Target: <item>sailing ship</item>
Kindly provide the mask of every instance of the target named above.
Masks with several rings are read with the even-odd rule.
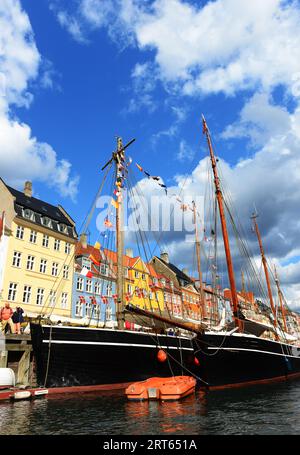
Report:
[[[276,281],[281,309],[281,318],[283,323],[279,325],[279,312],[275,306],[272,292],[268,267],[257,222],[257,213],[253,215],[254,230],[257,236],[264,270],[268,293],[269,307],[257,301],[266,311],[252,311],[251,317],[247,317],[241,309],[237,291],[235,274],[229,239],[225,209],[229,207],[224,200],[223,192],[218,172],[217,160],[214,153],[211,137],[205,118],[203,116],[203,132],[206,136],[208,145],[215,189],[215,195],[218,208],[230,287],[230,303],[233,320],[226,324],[195,331],[197,335],[193,340],[194,352],[198,361],[197,376],[201,378],[201,385],[210,389],[237,387],[253,384],[280,381],[300,377],[300,348],[299,337],[290,334],[287,327],[286,312],[283,306],[283,297],[276,274]],[[131,306],[127,309],[140,314],[141,310]],[[142,310],[142,314],[146,315],[147,311]],[[156,319],[156,314],[151,316]]]
[[[224,196],[209,129],[203,116],[203,131],[207,140],[214,187],[215,207],[214,241],[215,245],[214,261],[216,261],[217,242],[216,237],[218,217],[221,228],[229,286],[226,297],[230,312],[230,318],[220,288],[216,272],[212,276],[213,286],[209,292],[211,309],[209,318],[206,313],[208,292],[202,276],[200,238],[195,221],[196,251],[201,317],[192,318],[183,315],[179,317],[169,311],[161,312],[139,307],[124,299],[124,278],[123,255],[124,248],[122,191],[126,170],[125,150],[133,141],[124,146],[119,138],[117,149],[103,169],[114,164],[118,198],[116,209],[116,247],[117,251],[116,272],[117,294],[116,314],[117,328],[74,326],[48,323],[43,320],[31,324],[31,334],[37,369],[37,377],[39,385],[56,386],[101,384],[123,387],[128,383],[147,379],[151,377],[166,377],[171,375],[188,374],[195,376],[200,386],[208,389],[243,386],[263,382],[280,381],[300,376],[300,349],[299,338],[290,333],[287,322],[287,310],[277,276],[276,283],[280,304],[280,311],[274,304],[267,263],[257,222],[257,213],[253,217],[254,229],[258,239],[267,287],[266,303],[263,303],[261,294],[255,300],[249,292],[238,293],[227,223],[228,212],[231,222],[233,218]],[[141,331],[128,330],[125,321],[139,322]],[[248,305],[248,309],[243,308],[242,301]],[[194,204],[192,210],[195,218],[196,209]],[[177,329],[169,333],[170,326]],[[241,250],[246,251],[244,243]]]
[[[38,320],[31,322],[30,326],[32,342],[36,364],[37,381],[39,385],[50,386],[104,385],[124,388],[129,382],[144,380],[152,376],[165,377],[170,376],[170,372],[175,375],[180,375],[192,371],[195,366],[194,349],[192,342],[194,333],[185,330],[185,325],[180,333],[168,330],[172,325],[178,327],[178,321],[172,322],[166,327],[166,321],[154,324],[151,318],[140,320],[134,317],[133,321],[139,325],[139,330],[128,330],[126,323],[132,316],[124,311],[124,274],[123,257],[124,249],[123,208],[122,197],[125,168],[125,150],[134,140],[123,146],[122,140],[118,138],[117,149],[113,152],[112,157],[101,170],[110,169],[114,164],[114,177],[117,187],[118,201],[115,205],[116,213],[116,239],[117,261],[112,265],[115,269],[117,294],[116,309],[117,327],[91,327],[78,324],[54,323],[48,318],[42,317]],[[84,231],[88,230],[86,224]],[[92,216],[90,212],[89,221]]]

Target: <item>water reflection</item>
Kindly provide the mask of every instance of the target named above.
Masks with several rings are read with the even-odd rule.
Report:
[[[253,387],[245,389],[217,391],[207,393],[200,391],[180,401],[170,402],[131,402],[121,393],[112,393],[73,395],[46,397],[35,400],[0,404],[0,434],[74,434],[133,435],[146,434],[151,435],[220,434],[300,434],[300,382],[293,383],[268,386]]]

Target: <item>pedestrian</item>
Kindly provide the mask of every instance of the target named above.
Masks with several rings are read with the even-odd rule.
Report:
[[[13,334],[14,332],[14,325],[12,319],[13,311],[11,307],[9,302],[6,302],[4,307],[2,308],[0,312],[1,328],[3,333],[5,333],[6,328],[7,324],[9,325],[11,333]]]
[[[12,320],[15,326],[15,333],[17,334],[21,334],[21,323],[25,321],[24,320],[23,316],[24,310],[20,307],[16,307],[15,311],[12,316]]]

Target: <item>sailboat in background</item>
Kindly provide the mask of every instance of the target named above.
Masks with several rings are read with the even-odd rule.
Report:
[[[230,289],[229,293],[232,316],[232,321],[215,327],[195,331],[197,335],[193,340],[194,351],[198,362],[197,374],[201,379],[201,384],[210,389],[245,386],[245,385],[286,380],[291,378],[300,377],[300,347],[299,338],[290,335],[279,326],[277,314],[273,299],[267,264],[256,219],[257,215],[253,216],[255,231],[257,235],[268,289],[269,307],[256,300],[256,309],[252,313],[252,318],[247,317],[241,309],[237,289],[226,218],[225,209],[229,210],[229,204],[225,201],[218,172],[217,161],[215,157],[210,132],[203,116],[203,132],[206,136],[208,145],[215,189],[215,194],[218,207]],[[142,310],[129,306],[128,311],[140,313]],[[282,317],[285,322],[285,314],[282,310]],[[232,214],[228,214],[232,222],[233,220]],[[242,248],[246,251],[244,242]],[[142,314],[148,313],[143,310]],[[156,314],[151,317],[157,318]]]
[[[97,327],[52,323],[47,317],[30,323],[32,342],[36,363],[37,381],[39,385],[47,386],[104,385],[124,388],[129,382],[143,380],[153,376],[167,377],[171,374],[178,375],[193,371],[195,367],[194,348],[192,343],[193,333],[184,330],[179,333],[169,333],[170,324],[179,326],[172,321],[168,326],[163,322],[159,325],[153,323],[153,319],[135,316],[134,320],[140,327],[139,331],[126,330],[125,321],[131,319],[132,315],[124,311],[125,304],[124,293],[124,270],[123,259],[124,255],[123,204],[123,190],[126,177],[126,168],[125,149],[135,141],[133,140],[123,147],[122,140],[118,137],[117,150],[113,152],[112,157],[101,170],[108,168],[107,172],[114,166],[114,179],[116,187],[114,193],[118,195],[114,205],[116,210],[116,239],[117,261],[112,265],[116,271],[117,299],[116,306],[117,328]],[[88,220],[92,219],[90,213]],[[101,183],[100,190],[104,187]],[[106,220],[107,226],[110,221]]]

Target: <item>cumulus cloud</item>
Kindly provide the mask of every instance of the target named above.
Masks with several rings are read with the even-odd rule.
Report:
[[[32,133],[30,126],[23,123],[13,115],[13,105],[30,107],[33,97],[30,91],[30,84],[39,79],[39,68],[43,68],[40,84],[44,87],[52,87],[51,75],[54,70],[50,62],[46,61],[42,64],[43,60],[35,43],[33,31],[27,14],[22,10],[20,0],[3,0],[0,5],[0,51],[1,73],[0,120],[0,161],[1,175],[7,183],[20,187],[28,178],[37,181],[42,181],[55,188],[64,196],[68,196],[75,199],[77,193],[78,177],[71,177],[71,164],[66,160],[58,158],[56,153],[50,145],[39,141]]]

